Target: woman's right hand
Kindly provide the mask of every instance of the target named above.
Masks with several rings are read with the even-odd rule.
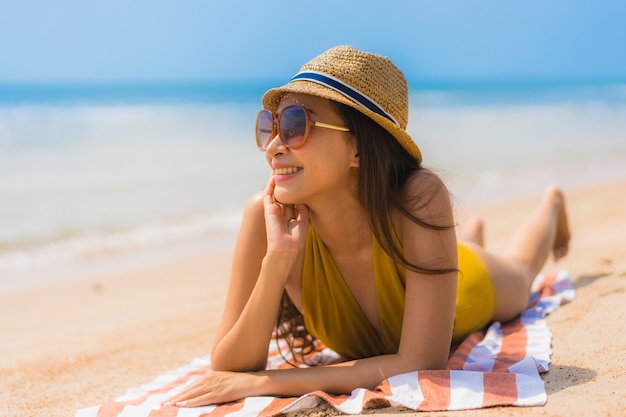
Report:
[[[303,249],[305,243],[309,219],[309,212],[306,206],[286,206],[274,200],[274,180],[270,178],[265,190],[251,198],[245,209],[233,257],[230,283],[223,316],[214,340],[214,344],[211,354],[211,363],[213,371],[227,371],[252,372],[266,369],[268,349],[276,323],[278,309],[288,281]],[[234,385],[223,389],[236,395],[247,395],[250,393],[239,390]],[[215,380],[207,375],[205,382],[210,385],[204,388],[210,391],[214,390]],[[208,401],[226,401],[223,396],[214,397],[212,393]],[[248,381],[236,379],[237,384],[249,385]],[[184,401],[181,396],[175,401]]]
[[[272,175],[266,187],[263,198],[268,248],[267,249],[267,254],[274,253],[290,253],[297,254],[304,248],[307,232],[309,225],[309,209],[305,204],[289,205],[283,204],[274,198],[275,181]]]

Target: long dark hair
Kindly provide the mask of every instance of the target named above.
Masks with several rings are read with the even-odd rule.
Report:
[[[360,163],[359,174],[359,183],[360,201],[367,213],[375,237],[385,252],[396,262],[416,272],[431,274],[444,274],[458,270],[450,268],[430,268],[412,263],[406,259],[401,248],[394,239],[395,233],[390,219],[395,209],[422,227],[437,230],[453,229],[454,224],[439,225],[427,222],[415,216],[408,207],[426,207],[431,200],[445,185],[436,175],[422,166],[412,155],[408,153],[390,133],[377,123],[354,108],[339,103],[333,102],[339,115],[350,129],[351,133],[356,137]],[[415,175],[420,175],[420,195],[403,190],[408,179]]]
[[[356,140],[359,159],[359,185],[360,201],[367,213],[373,233],[383,250],[397,263],[416,272],[431,274],[443,274],[459,270],[451,268],[438,269],[414,264],[407,260],[395,237],[396,233],[390,220],[395,210],[423,227],[436,230],[443,230],[453,228],[453,224],[440,225],[427,222],[415,216],[408,207],[425,207],[430,201],[445,185],[435,174],[421,166],[417,159],[407,152],[393,136],[377,123],[354,108],[335,102],[331,102]],[[303,316],[293,304],[285,291],[281,305],[275,334],[277,338],[284,337],[295,360],[306,363],[305,356],[315,350],[316,341],[306,330]],[[424,178],[419,183],[423,185],[419,195],[402,191],[408,180],[412,175],[420,175]]]

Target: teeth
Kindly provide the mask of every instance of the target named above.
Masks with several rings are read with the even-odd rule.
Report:
[[[302,169],[303,168],[297,167],[288,167],[286,168],[278,168],[274,170],[274,173],[280,175],[286,174],[290,174],[298,171]]]

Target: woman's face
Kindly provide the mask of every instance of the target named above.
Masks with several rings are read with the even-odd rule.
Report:
[[[357,177],[358,159],[355,139],[350,133],[316,126],[312,126],[306,143],[301,148],[293,149],[286,147],[276,135],[267,145],[265,153],[276,183],[275,196],[278,201],[287,204],[310,204],[317,198],[335,198],[337,193],[354,192]],[[287,94],[281,100],[276,112],[278,115],[286,106],[297,105],[305,107],[309,111],[311,120],[344,127],[345,124],[334,111],[330,100],[303,94]]]

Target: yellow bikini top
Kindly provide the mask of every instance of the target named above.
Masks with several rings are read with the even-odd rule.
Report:
[[[383,341],[369,322],[347,285],[327,248],[311,225],[308,232],[305,250],[302,280],[302,305],[306,328],[315,337],[346,359],[355,359],[397,352],[400,340],[405,299],[405,287],[406,277],[404,267],[398,265],[387,255],[373,236],[372,241],[374,272],[380,319],[383,332]]]

